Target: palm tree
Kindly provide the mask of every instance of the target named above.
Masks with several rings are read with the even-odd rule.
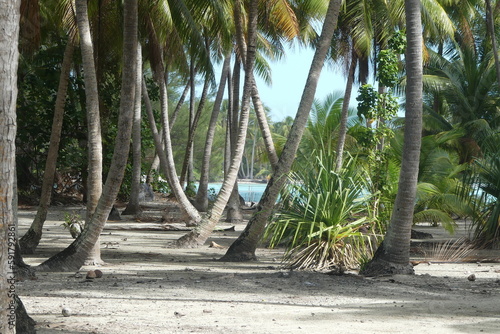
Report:
[[[88,169],[89,173],[87,179],[87,212],[86,221],[89,222],[92,218],[102,192],[102,158],[102,142],[99,105],[98,85],[94,60],[94,53],[89,21],[87,2],[86,0],[80,0],[75,2],[76,10],[76,16],[79,32],[85,83],[88,134],[87,138],[88,146]],[[99,243],[89,255],[89,262],[101,263]]]
[[[132,137],[132,156],[133,160],[131,184],[130,199],[122,214],[136,215],[141,212],[141,208],[139,204],[139,195],[141,183],[141,163],[142,159],[141,142],[141,118],[141,109],[142,73],[141,69],[142,65],[142,49],[140,43],[138,43],[137,62],[138,66],[135,90],[134,115]]]
[[[362,271],[365,275],[376,275],[386,273],[413,274],[414,270],[409,261],[410,240],[416,190],[419,168],[419,164],[422,130],[422,75],[422,39],[421,2],[417,0],[405,0],[407,46],[406,57],[407,84],[406,91],[406,106],[403,156],[398,189],[390,224],[383,242],[377,250],[373,258]]]
[[[225,89],[225,85],[229,74],[230,60],[230,56],[226,56],[222,68],[220,81],[209,124],[207,131],[207,135],[203,154],[200,179],[198,189],[195,201],[196,208],[200,211],[207,211],[208,207],[208,189],[209,173],[210,159],[217,123],[217,121],[221,106]]]
[[[42,234],[42,229],[47,216],[48,208],[50,205],[55,173],[63,122],[64,109],[73,55],[74,43],[70,37],[65,50],[63,61],[61,65],[61,71],[55,106],[50,140],[43,177],[41,194],[37,213],[30,227],[23,237],[19,239],[21,251],[25,254],[33,254],[40,241]]]
[[[233,152],[233,156],[221,189],[212,209],[204,220],[189,233],[177,240],[177,245],[181,247],[191,246],[191,247],[203,244],[211,233],[216,224],[217,224],[231,193],[235,183],[243,154],[248,122],[250,107],[250,99],[251,87],[253,79],[253,72],[256,50],[256,41],[258,10],[258,0],[252,0],[249,4],[248,16],[247,41],[245,68],[245,77],[243,91],[242,106],[240,115],[238,135]],[[242,24],[238,20],[235,25]],[[242,31],[241,26],[238,31]]]
[[[95,246],[107,220],[110,211],[116,199],[124,174],[130,146],[135,99],[137,71],[137,47],[138,39],[137,28],[138,24],[137,1],[133,0],[125,0],[124,5],[124,25],[123,34],[124,38],[123,53],[124,67],[122,75],[122,83],[120,107],[120,114],[118,124],[118,129],[112,161],[108,176],[94,213],[86,223],[84,229],[78,238],[64,250],[50,258],[38,266],[39,270],[46,271],[63,271],[78,270],[84,263],[90,253]]]
[[[258,205],[258,211],[251,219],[243,232],[240,236],[230,247],[222,260],[233,261],[245,261],[255,259],[255,250],[270,217],[280,191],[286,180],[286,175],[290,170],[297,150],[305,128],[314,97],[318,81],[336,26],[341,3],[343,1],[337,0],[332,0],[329,4],[322,31],[305,86],[304,91],[297,113],[295,120],[277,166]]]

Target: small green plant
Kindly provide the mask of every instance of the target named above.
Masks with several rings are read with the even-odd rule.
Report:
[[[394,34],[389,40],[388,44],[390,49],[394,50],[396,53],[400,54],[404,54],[406,49],[407,43],[406,35],[404,30],[400,30],[394,33]]]
[[[64,218],[64,223],[60,225],[64,227],[64,228],[69,230],[71,235],[73,238],[77,238],[82,231],[84,226],[84,222],[82,220],[80,215],[75,212],[71,212],[73,213],[65,213]]]
[[[347,159],[340,173],[334,172],[335,160],[334,156],[323,156],[320,151],[315,167],[299,171],[293,176],[289,185],[284,191],[281,202],[282,207],[279,213],[266,231],[266,237],[270,242],[270,247],[284,244],[286,248],[284,261],[290,267],[296,269],[312,269],[323,270],[356,268],[359,264],[361,259],[372,252],[372,247],[369,235],[361,231],[369,229],[372,219],[366,216],[369,211],[367,205],[369,196],[366,191],[368,188],[366,175],[362,170],[357,168],[356,159]]]
[[[358,92],[358,96],[356,99],[358,102],[358,117],[362,118],[363,117],[368,121],[373,120],[377,117],[376,112],[377,103],[378,99],[378,93],[370,84],[365,84],[360,87]]]
[[[208,189],[208,198],[209,202],[214,202],[217,196],[217,193],[214,187]]]
[[[397,55],[395,51],[391,49],[381,50],[378,57],[378,79],[381,85],[388,87],[393,87],[397,84],[398,80],[399,71],[398,64],[398,59]]]
[[[186,186],[185,192],[187,197],[195,197],[196,195],[196,187],[195,183],[191,182]]]
[[[165,194],[170,194],[171,190],[167,180],[163,179],[158,173],[154,172],[153,175],[151,184],[153,191]]]

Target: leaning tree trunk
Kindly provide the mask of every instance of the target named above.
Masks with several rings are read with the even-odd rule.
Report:
[[[159,86],[160,102],[164,146],[164,150],[161,144],[156,127],[154,118],[151,114],[149,108],[146,108],[150,122],[150,126],[153,133],[156,151],[160,158],[160,165],[164,165],[165,169],[165,175],[172,191],[178,202],[181,210],[187,217],[186,225],[195,225],[202,219],[199,213],[189,200],[183,190],[176,172],[173,154],[168,115],[168,99],[166,83],[164,75],[165,71],[164,66],[161,59],[157,59],[152,65],[156,80]],[[151,24],[150,29],[150,34],[151,42],[157,54],[161,54],[161,49],[153,26]]]
[[[141,140],[141,105],[142,75],[142,61],[141,46],[138,42],[137,51],[137,70],[135,91],[134,114],[132,138],[132,156],[133,160],[130,197],[128,204],[122,214],[127,215],[136,215],[141,213],[141,209],[139,201],[139,197],[141,182],[141,165],[142,161]]]
[[[163,139],[165,143],[166,167],[167,179],[174,194],[181,207],[181,210],[188,215],[186,225],[195,225],[202,219],[196,209],[191,203],[183,190],[176,172],[171,139],[168,120],[167,86],[164,80],[160,77],[159,81],[160,89],[160,93],[163,135]],[[155,139],[155,143],[158,151],[158,146]]]
[[[77,23],[79,32],[84,74],[87,115],[88,135],[87,133],[88,153],[87,200],[86,210],[87,208],[86,223],[91,220],[102,192],[102,143],[100,119],[98,88],[94,58],[94,54],[89,22],[88,13],[87,1],[75,1]],[[89,263],[101,263],[99,241],[96,245],[91,253],[89,253]]]
[[[186,146],[186,150],[181,173],[181,185],[184,184],[184,174],[189,185],[193,181],[190,175],[192,176],[193,170],[192,172],[193,162],[192,160],[193,156],[194,140],[199,121],[206,103],[208,92],[210,85],[210,81],[208,76],[207,76],[203,87],[202,92],[195,115],[190,125],[190,129]]]
[[[252,99],[256,115],[257,120],[261,131],[264,142],[265,147],[270,163],[273,169],[275,168],[279,159],[276,151],[267,119],[263,104],[260,98],[257,86],[255,80],[253,80],[252,89]]]
[[[57,161],[62,129],[66,96],[74,49],[74,45],[70,38],[66,46],[63,59],[55,105],[50,139],[43,178],[39,206],[35,217],[29,229],[19,241],[22,254],[33,254],[41,239],[43,226],[46,219],[49,206],[50,206]]]
[[[185,87],[181,96],[173,112],[169,122],[170,130],[172,130],[172,128],[177,118],[182,106],[183,105],[191,86],[190,82],[188,82]]]
[[[248,32],[247,61],[245,67],[245,74],[239,132],[233,157],[228,172],[212,209],[208,212],[206,217],[190,232],[177,240],[177,246],[182,247],[194,247],[202,245],[208,238],[219,221],[237,178],[238,171],[240,166],[243,154],[248,124],[250,104],[250,98],[252,78],[252,74],[255,58],[255,51],[258,4],[258,0],[251,0],[249,6]]]
[[[118,124],[118,128],[113,155],[110,168],[104,188],[94,213],[86,223],[84,229],[78,238],[64,250],[50,258],[37,267],[42,271],[72,271],[79,270],[96,244],[103,229],[122,183],[129,152],[134,110],[137,70],[137,23],[138,19],[137,12],[137,0],[124,0],[124,30],[123,61],[125,65],[122,72],[122,83]]]
[[[420,5],[420,0],[405,0],[406,26],[407,41],[406,60],[407,83],[406,92],[406,107],[403,154],[398,189],[390,224],[383,242],[377,250],[372,260],[367,264],[362,273],[366,275],[395,274],[413,274],[414,270],[409,261],[411,230],[413,219],[414,207],[418,177],[422,129],[422,111],[423,107],[422,94],[423,87],[422,80],[423,73],[422,64],[422,32]]]
[[[348,78],[344,95],[339,128],[339,133],[336,150],[336,164],[335,168],[338,172],[340,170],[343,164],[343,155],[347,130],[348,110],[351,97],[352,89],[355,77],[355,71],[357,64],[357,57],[356,52],[352,49],[351,63],[349,69]]]
[[[334,0],[330,2],[323,26],[318,46],[316,50],[298,109],[295,120],[275,170],[271,178],[257,207],[257,211],[250,220],[245,229],[239,237],[230,247],[221,260],[226,261],[247,261],[255,259],[255,251],[271,215],[280,191],[285,183],[305,128],[307,121],[313,102],[319,78],[337,23],[341,0]]]
[[[211,116],[208,127],[204,151],[202,162],[200,179],[197,193],[194,204],[199,211],[206,212],[208,209],[208,187],[210,163],[210,158],[219,114],[225,89],[227,77],[229,73],[230,60],[230,56],[226,56],[223,64],[220,82],[216,97],[214,103]]]
[[[266,117],[265,111],[259,95],[258,88],[255,79],[253,79],[251,95],[256,115],[262,135],[269,160],[273,169],[276,165],[278,161],[278,158],[273,141],[272,136]],[[244,56],[246,53],[246,45],[243,32],[241,28],[242,17],[241,8],[241,1],[239,0],[235,2],[234,13],[235,21],[241,23],[236,25],[236,36],[237,54],[242,55],[242,61],[245,65],[246,60]]]

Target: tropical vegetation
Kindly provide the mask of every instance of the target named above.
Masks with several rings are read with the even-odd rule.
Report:
[[[139,191],[143,186],[173,197],[190,231],[176,242],[176,247],[196,247],[204,244],[225,212],[228,221],[237,222],[243,218],[237,179],[259,179],[268,185],[247,226],[222,258],[227,261],[256,260],[255,251],[263,240],[272,247],[286,246],[285,262],[293,268],[322,269],[360,267],[373,274],[389,271],[409,273],[410,236],[413,224],[424,223],[440,226],[453,233],[458,218],[470,221],[470,240],[475,247],[500,247],[500,154],[497,142],[500,126],[500,64],[497,47],[500,1],[416,0],[376,1],[352,0],[237,0],[203,1],[184,0],[64,1],[25,0],[12,2],[18,7],[3,6],[19,15],[19,62],[14,61],[18,94],[10,83],[2,86],[16,101],[16,120],[2,114],[1,125],[17,127],[15,142],[16,182],[8,174],[8,187],[16,187],[20,202],[38,205],[36,217],[25,235],[18,237],[21,253],[36,253],[50,206],[59,203],[86,203],[83,230],[67,248],[41,264],[38,270],[73,271],[88,263],[102,263],[98,239],[117,200],[129,202],[126,212],[140,217]],[[295,116],[277,121],[260,96],[256,77],[272,82],[272,64],[295,47],[311,48],[314,55]],[[331,65],[346,75],[345,91],[314,99],[322,67]],[[208,195],[211,181],[223,182],[218,196]],[[349,105],[356,95],[357,106]]]

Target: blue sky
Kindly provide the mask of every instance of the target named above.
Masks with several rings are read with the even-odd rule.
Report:
[[[265,105],[271,109],[271,116],[273,121],[281,121],[287,116],[295,116],[305,83],[312,59],[314,54],[313,50],[301,48],[287,49],[287,56],[276,62],[271,62],[272,76],[272,86],[269,86],[257,77],[257,83],[261,99]],[[321,74],[319,83],[316,94],[316,99],[322,100],[329,94],[333,92],[339,92],[343,94],[345,88],[346,80],[343,76],[340,68],[335,68],[325,65]],[[356,90],[353,88],[353,96],[351,100],[351,107],[356,105],[355,100]]]

